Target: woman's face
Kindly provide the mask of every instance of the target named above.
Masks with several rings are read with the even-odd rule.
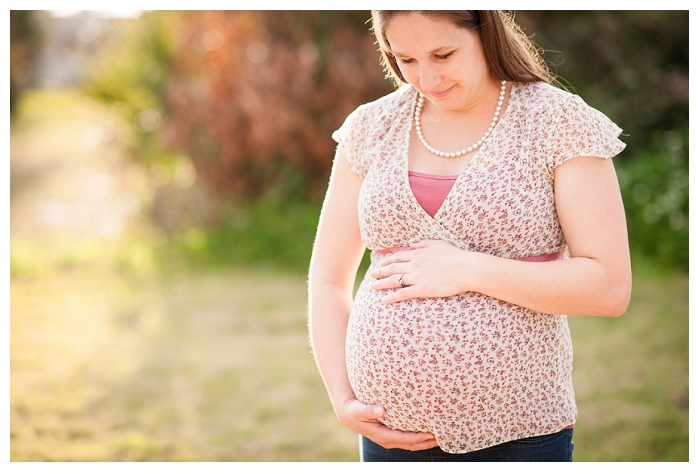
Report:
[[[433,19],[416,12],[394,17],[385,28],[385,33],[400,70],[406,80],[437,107],[447,110],[465,110],[476,104],[497,81],[490,76],[479,37],[465,28],[458,27],[448,20]]]

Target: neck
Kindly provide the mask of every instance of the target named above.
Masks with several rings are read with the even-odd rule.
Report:
[[[455,108],[451,108],[447,105],[443,105],[439,100],[434,100],[430,99],[429,95],[425,96],[424,105],[425,119],[431,118],[435,121],[461,121],[464,119],[477,119],[487,116],[492,116],[494,103],[498,100],[501,84],[501,80],[495,79],[490,77],[472,89],[469,93],[468,101],[464,103],[458,104]]]
[[[493,112],[490,124],[484,134],[479,137],[475,137],[471,131],[470,135],[475,141],[472,145],[456,150],[451,149],[447,150],[433,147],[425,138],[422,129],[422,112],[425,104],[423,96],[420,96],[417,102],[414,113],[415,127],[417,137],[424,147],[431,153],[440,157],[453,159],[469,154],[477,149],[486,141],[498,122],[503,111],[503,105],[506,89],[506,82],[502,80],[498,91],[498,95],[495,107],[490,108]],[[469,118],[468,125],[476,128],[483,125],[483,110],[479,110]],[[458,122],[455,120],[450,120],[441,128],[446,128],[453,127],[458,124],[463,126],[463,119]],[[454,128],[457,133],[465,128]],[[461,110],[461,118],[465,115]],[[442,133],[447,129],[441,129]],[[433,124],[427,128],[435,126]],[[442,138],[442,142],[447,141]]]

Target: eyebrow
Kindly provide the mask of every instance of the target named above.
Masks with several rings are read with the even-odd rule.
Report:
[[[444,50],[447,49],[455,50],[456,48],[457,47],[447,46],[440,46],[428,52],[428,56]],[[404,57],[409,57],[411,56],[396,51],[395,49],[391,48],[391,51],[394,56]]]

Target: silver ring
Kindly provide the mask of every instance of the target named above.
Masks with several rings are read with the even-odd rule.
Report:
[[[406,287],[404,283],[403,278],[405,274],[400,274],[398,280],[401,286],[401,288],[405,288]]]

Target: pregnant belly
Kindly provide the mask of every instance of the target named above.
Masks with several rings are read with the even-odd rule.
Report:
[[[562,411],[571,405],[570,360],[566,354],[570,341],[564,317],[539,314],[478,294],[471,293],[447,298],[417,299],[386,305],[381,300],[385,292],[371,290],[366,279],[358,290],[348,327],[346,350],[348,376],[357,398],[364,403],[384,406],[386,413],[380,420],[389,427],[405,431],[429,431],[435,434],[441,447],[449,452],[463,451],[467,444],[501,442],[521,433],[523,421],[531,420],[531,407],[539,402],[550,407],[552,400]],[[549,373],[543,378],[538,372],[542,363]]]

